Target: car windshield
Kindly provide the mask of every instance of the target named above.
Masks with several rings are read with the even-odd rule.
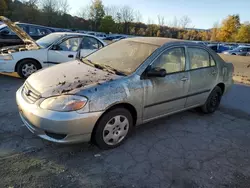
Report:
[[[43,37],[35,42],[42,48],[46,48],[48,47],[63,36],[64,34],[53,33],[48,35],[44,37]]]
[[[151,55],[159,46],[137,42],[127,40],[124,40],[117,42],[110,45],[106,47],[101,49],[94,53],[86,57],[87,60],[95,64],[98,64],[105,67],[109,67],[118,71],[122,72],[127,75],[132,73]]]

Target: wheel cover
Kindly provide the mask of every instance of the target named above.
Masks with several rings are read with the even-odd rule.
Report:
[[[213,96],[212,97],[210,101],[210,106],[213,108],[217,108],[220,100],[219,94],[217,93]]]
[[[103,132],[103,139],[106,144],[111,145],[116,145],[118,144],[127,136],[129,128],[129,123],[128,119],[125,116],[119,115],[116,116],[111,118],[105,126]]]
[[[24,64],[22,67],[22,72],[23,76],[27,77],[31,75],[33,73],[37,71],[37,68],[34,64],[30,63],[26,63],[28,64]]]

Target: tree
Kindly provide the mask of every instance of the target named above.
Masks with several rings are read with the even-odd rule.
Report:
[[[158,15],[158,23],[160,26],[164,26],[165,24],[165,20],[164,16]]]
[[[175,17],[177,16],[175,16],[172,22],[169,23],[169,26],[174,28],[178,28],[179,26],[179,22],[177,18]]]
[[[120,11],[121,19],[124,25],[123,30],[124,33],[129,34],[130,23],[134,20],[134,12],[132,8],[128,6],[125,6],[121,8]]]
[[[222,25],[219,31],[218,35],[218,39],[221,41],[225,42],[229,42],[234,41],[237,34],[237,32],[240,26],[240,19],[239,15],[229,15],[224,21],[223,19]]]
[[[42,0],[41,2],[42,10],[43,14],[44,12],[44,17],[43,19],[45,20],[45,24],[49,26],[53,26],[53,23],[57,21],[56,18],[57,18],[57,14],[59,10],[58,5],[58,1],[56,0]]]
[[[112,17],[113,16],[105,16],[101,21],[100,29],[101,31],[106,33],[113,32],[114,32],[115,28],[115,22]]]
[[[216,22],[211,30],[211,39],[209,40],[214,41],[218,41],[219,26],[217,22]]]
[[[87,5],[89,6],[81,7],[77,13],[77,17],[78,15],[81,19],[82,18],[86,20],[89,20],[90,18],[90,6],[92,5]]]
[[[117,13],[119,10],[120,9],[116,6],[106,6],[104,7],[105,15],[108,16],[112,16],[113,19],[116,19]]]
[[[93,30],[97,31],[100,25],[100,23],[102,19],[105,15],[104,9],[104,5],[103,5],[101,0],[93,0],[92,5],[90,7],[90,18],[94,24]]]
[[[58,4],[60,13],[63,15],[69,12],[70,8],[70,6],[68,2],[68,0],[59,0]]]
[[[157,32],[157,37],[161,37],[161,31],[159,29]]]
[[[0,15],[5,15],[5,14],[7,11],[7,4],[5,0],[0,0]]]
[[[137,10],[134,14],[135,22],[142,22],[142,16],[140,12],[138,11]]]
[[[179,24],[181,28],[186,28],[190,25],[192,21],[191,20],[188,16],[184,16],[179,20]]]
[[[237,34],[236,39],[238,42],[249,43],[250,41],[250,25],[248,25],[242,24]]]

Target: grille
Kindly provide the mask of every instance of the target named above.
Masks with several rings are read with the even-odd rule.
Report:
[[[40,100],[40,96],[39,92],[35,91],[28,83],[25,83],[22,91],[22,94],[24,98],[25,99],[30,103],[35,103],[39,98]]]

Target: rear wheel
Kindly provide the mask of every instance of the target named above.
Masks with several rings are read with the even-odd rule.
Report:
[[[111,149],[116,147],[120,145],[126,140],[130,133],[132,129],[133,125],[133,121],[131,113],[127,110],[122,108],[117,108],[110,111],[109,111],[98,121],[96,129],[94,133],[94,140],[97,145],[102,149]]]
[[[222,95],[222,91],[220,87],[216,86],[210,94],[206,102],[201,108],[201,110],[205,113],[214,113],[218,108],[219,107]]]
[[[19,76],[23,78],[27,78],[32,74],[41,68],[41,67],[36,61],[32,60],[24,60],[20,62],[19,62],[17,66],[17,72]]]

